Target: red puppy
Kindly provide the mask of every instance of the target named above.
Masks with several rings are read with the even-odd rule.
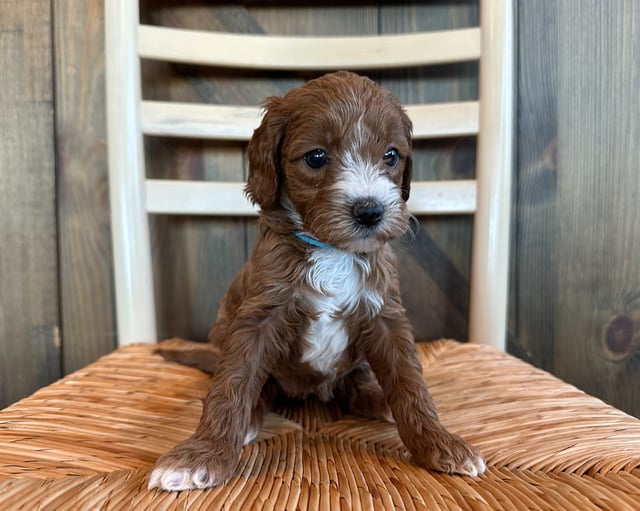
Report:
[[[402,306],[394,256],[387,242],[406,233],[410,216],[406,208],[412,170],[410,120],[395,97],[369,79],[343,71],[311,81],[279,98],[269,98],[261,125],[255,131],[248,148],[249,170],[246,193],[261,209],[258,238],[252,256],[234,280],[226,294],[209,338],[216,347],[200,365],[215,373],[213,386],[206,399],[199,426],[192,436],[159,459],[150,477],[148,486],[178,491],[219,485],[234,474],[243,445],[251,441],[259,432],[264,414],[279,391],[297,399],[313,394],[323,400],[338,399],[344,407],[359,415],[393,420],[415,463],[426,468],[475,476],[485,472],[485,461],[477,451],[442,426],[424,380],[411,329]]]

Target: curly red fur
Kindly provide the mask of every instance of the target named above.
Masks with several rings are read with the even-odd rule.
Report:
[[[159,459],[148,486],[174,490],[215,486],[233,475],[243,444],[258,434],[263,414],[279,392],[300,399],[313,394],[323,400],[339,399],[345,408],[364,416],[395,420],[401,437],[417,463],[428,468],[477,476],[485,469],[481,455],[440,424],[416,354],[412,330],[402,306],[395,258],[387,242],[402,235],[407,230],[410,216],[406,208],[411,178],[411,123],[395,96],[367,78],[343,71],[315,79],[279,98],[269,98],[261,125],[256,130],[248,148],[249,170],[246,193],[261,209],[258,238],[253,253],[226,293],[209,338],[216,348],[201,365],[215,373],[212,389],[204,402],[203,416],[193,436]],[[293,235],[300,231],[334,248],[317,247]],[[320,167],[308,162],[308,155],[318,150]]]

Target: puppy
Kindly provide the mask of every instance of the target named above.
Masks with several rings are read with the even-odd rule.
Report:
[[[149,478],[149,487],[176,491],[217,486],[231,477],[238,464],[242,446],[256,438],[264,415],[279,392],[298,399],[314,394],[321,400],[337,399],[352,414],[395,421],[400,436],[417,465],[439,471],[475,476],[485,472],[483,456],[440,423],[417,357],[411,328],[401,302],[395,259],[388,242],[406,232],[410,218],[407,208],[412,170],[411,149],[411,123],[395,96],[368,79],[349,72],[338,72],[313,80],[281,97],[268,98],[265,115],[248,146],[249,173],[245,193],[260,209],[259,232],[254,251],[226,293],[209,337],[215,349],[203,351],[200,363],[197,352],[182,356],[167,351],[164,356],[199,366],[215,374],[211,390],[204,401],[202,417],[194,434],[158,460]]]

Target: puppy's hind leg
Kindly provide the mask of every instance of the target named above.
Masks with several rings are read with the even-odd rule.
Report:
[[[162,356],[165,360],[196,368],[211,375],[216,373],[221,355],[218,349],[207,344],[208,348],[198,347],[187,349],[165,348],[161,346],[153,352]]]
[[[280,391],[280,389],[277,383],[273,377],[269,376],[263,388],[260,396],[252,411],[250,423],[245,436],[243,445],[246,445],[250,443],[257,437],[261,430],[265,414],[270,411]]]
[[[394,422],[393,414],[386,400],[382,389],[371,368],[366,361],[357,366],[339,380],[334,392],[334,396],[345,412],[354,414],[363,417],[384,420],[390,422]]]

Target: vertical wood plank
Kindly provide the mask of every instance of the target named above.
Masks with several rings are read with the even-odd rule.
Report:
[[[48,1],[3,0],[0,4],[0,68],[3,74],[0,95],[0,248],[0,408],[20,398],[60,376],[59,315],[58,303],[54,154],[53,128],[51,9]]]
[[[558,34],[559,26],[556,1],[535,1],[519,0],[518,5],[519,26],[517,123],[516,128],[517,157],[515,166],[514,225],[512,236],[512,272],[510,324],[513,334],[509,347],[511,351],[545,369],[553,371],[553,351],[557,285],[557,227],[556,198],[557,98]]]
[[[252,6],[249,10],[252,16],[265,33],[284,35],[334,36],[353,35],[375,35],[378,31],[378,8],[374,3],[356,5],[347,2],[339,5],[329,3],[323,6],[321,2],[301,2],[294,7],[284,5],[278,6],[276,1],[271,7],[258,7]]]
[[[612,3],[593,0],[565,0],[558,3],[559,46],[558,129],[558,304],[557,308],[554,370],[557,375],[623,409],[639,416],[640,360],[640,218],[638,207],[640,180],[638,166],[640,159],[640,72],[637,51],[640,46],[640,4],[632,0],[620,0]]]
[[[82,367],[115,347],[116,330],[112,276],[112,258],[110,236],[106,134],[104,70],[105,66],[103,0],[54,0],[54,31],[56,54],[56,134],[59,193],[60,292],[63,305],[62,318],[65,373]]]

